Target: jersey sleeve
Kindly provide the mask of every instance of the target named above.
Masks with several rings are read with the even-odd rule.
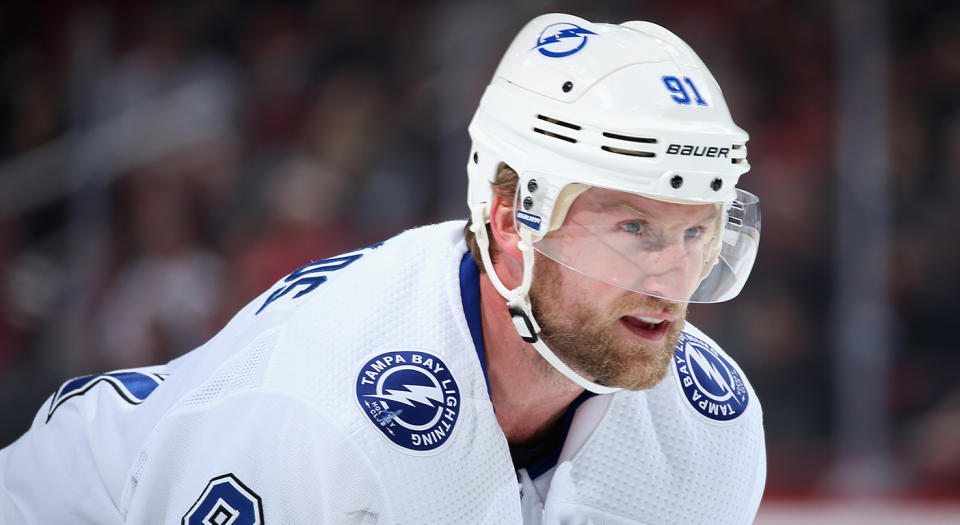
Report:
[[[49,408],[56,398],[52,395],[39,411],[29,431],[14,443],[0,451],[0,523],[35,524],[60,523],[89,523],[118,524],[122,523],[114,498],[104,480],[105,474],[100,459],[109,451],[109,444],[90,441],[87,429],[88,418],[96,415],[85,412],[72,403],[64,406],[48,421]]]
[[[392,522],[391,511],[376,472],[378,467],[371,464],[352,442],[348,434],[334,425],[315,408],[285,393],[255,389],[233,394],[198,410],[188,408],[175,410],[158,427],[132,474],[126,523],[202,523],[215,517],[212,522],[247,523],[325,523],[349,524]]]

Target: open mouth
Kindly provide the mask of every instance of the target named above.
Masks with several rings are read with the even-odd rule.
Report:
[[[624,316],[620,318],[620,322],[629,330],[640,337],[648,340],[655,341],[662,339],[666,333],[671,321],[668,320],[642,316]]]

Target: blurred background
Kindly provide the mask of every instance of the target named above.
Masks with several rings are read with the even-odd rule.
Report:
[[[71,376],[168,361],[208,339],[240,307],[301,264],[385,239],[406,227],[465,216],[467,124],[501,55],[523,23],[542,12],[568,12],[596,21],[648,20],[668,27],[697,50],[722,86],[735,121],[750,133],[750,170],[740,184],[762,198],[763,240],[754,274],[741,296],[728,304],[693,307],[691,318],[739,361],[764,404],[769,469],[766,494],[757,523],[848,523],[871,516],[875,523],[960,523],[960,345],[950,332],[960,309],[960,8],[947,1],[550,1],[506,2],[374,1],[276,2],[202,0],[161,2],[3,2],[0,12],[0,447],[18,438],[46,397]]]

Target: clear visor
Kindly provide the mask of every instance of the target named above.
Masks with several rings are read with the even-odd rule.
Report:
[[[538,252],[567,267],[587,276],[617,287],[676,302],[712,303],[729,300],[738,294],[749,276],[757,251],[760,228],[759,198],[738,188],[736,201],[724,204],[695,204],[668,202],[633,194],[593,186],[573,200],[562,224],[532,245]]]

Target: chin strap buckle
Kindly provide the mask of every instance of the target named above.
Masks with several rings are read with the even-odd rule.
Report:
[[[537,331],[534,327],[534,325],[530,319],[524,311],[518,308],[511,307],[509,310],[514,325],[518,333],[524,341],[531,344],[538,341]]]

